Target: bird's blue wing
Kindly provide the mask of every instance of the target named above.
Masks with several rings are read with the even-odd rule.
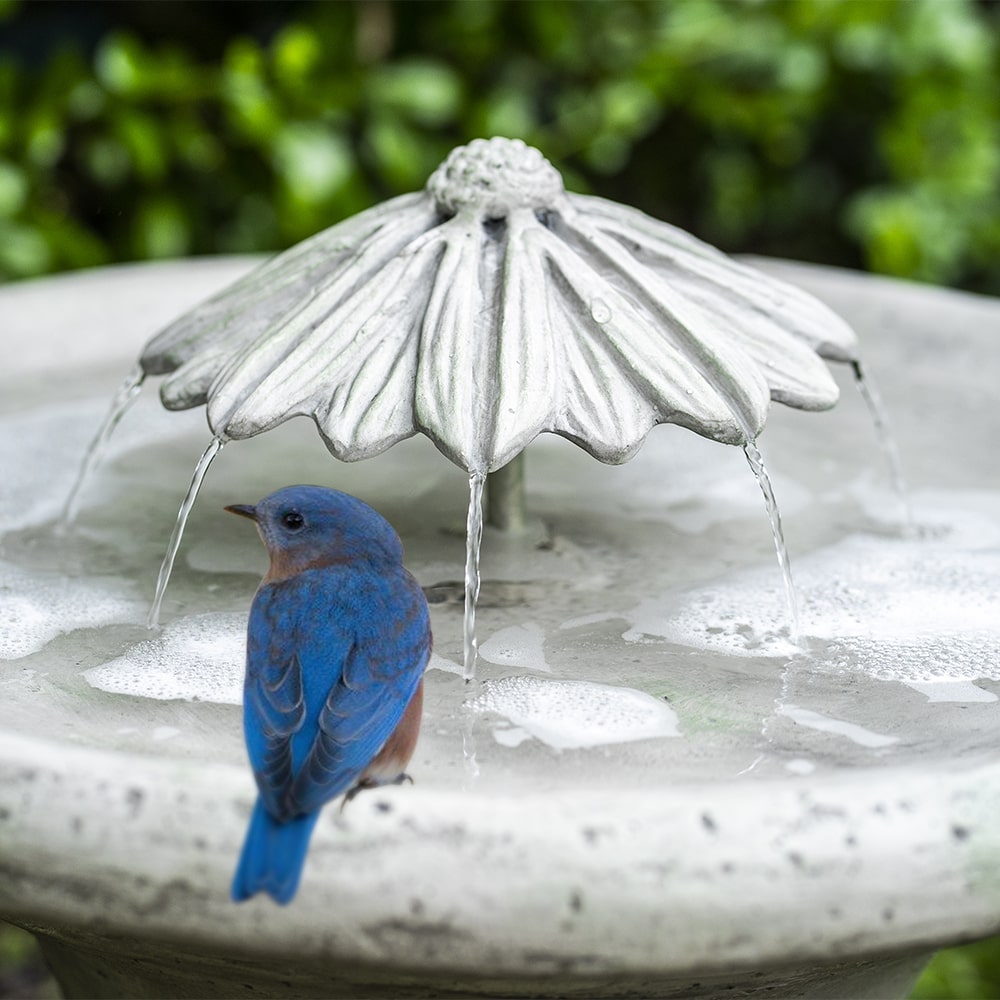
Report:
[[[276,817],[284,816],[283,799],[293,780],[292,736],[299,731],[305,718],[305,707],[302,692],[301,671],[297,658],[293,655],[283,663],[264,664],[248,694],[252,703],[258,747],[258,754],[251,754],[258,785],[268,810]]]
[[[350,647],[350,634],[332,627],[327,600],[308,579],[298,577],[260,587],[253,603],[248,628],[247,660],[244,691],[244,728],[248,752],[261,797],[269,814],[282,821],[299,814],[290,797],[297,766],[313,739],[310,729],[310,714],[315,719],[316,711],[310,709],[305,663],[314,660],[317,644],[324,648],[328,685],[336,681]],[[326,624],[318,636],[312,624],[318,619]]]
[[[431,641],[427,605],[417,583],[404,569],[397,574],[359,579],[353,594],[351,614],[356,637],[343,664],[342,672],[327,694],[318,713],[314,741],[297,774],[291,797],[301,811],[310,811],[353,786],[397,726],[420,681],[430,653]]]

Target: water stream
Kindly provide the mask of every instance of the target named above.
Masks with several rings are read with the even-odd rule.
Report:
[[[189,515],[195,502],[205,476],[212,462],[221,450],[225,443],[222,438],[213,437],[197,464],[187,493],[180,507],[173,531],[159,572],[155,595],[147,619],[147,625],[150,629],[158,626],[161,607],[164,596]]]
[[[64,530],[74,522],[79,512],[79,500],[84,487],[105,457],[111,436],[122,418],[139,394],[146,375],[139,364],[129,373],[113,397],[107,415],[87,449],[79,468],[75,482],[68,494],[57,524],[57,530]]]
[[[461,733],[466,787],[471,787],[478,778],[480,770],[477,755],[477,731],[478,716],[473,707],[477,694],[476,672],[478,657],[478,638],[476,632],[476,614],[481,582],[480,559],[483,528],[483,499],[486,480],[486,473],[478,472],[469,475],[470,498],[467,517],[465,583],[463,626],[463,676],[466,686]]]
[[[914,515],[902,469],[898,448],[891,432],[887,413],[877,388],[870,376],[863,369],[860,361],[853,361],[852,366],[856,385],[868,409],[872,419],[878,443],[887,463],[893,491],[897,499],[904,533],[912,533],[915,529]]]
[[[796,594],[787,547],[785,542],[778,505],[770,478],[766,471],[761,453],[753,440],[749,437],[744,447],[744,452],[764,497],[765,505],[771,528],[777,558],[782,575],[784,590],[789,617],[790,637],[793,642],[799,643],[799,619]]]
[[[467,684],[474,681],[478,656],[478,640],[476,634],[476,611],[480,588],[480,555],[483,527],[483,495],[486,478],[485,473],[471,473],[469,479],[470,494],[467,523],[465,582],[463,633],[464,646],[463,675]]]

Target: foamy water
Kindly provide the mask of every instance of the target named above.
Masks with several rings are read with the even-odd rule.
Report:
[[[112,623],[138,621],[144,613],[145,602],[128,598],[129,591],[120,581],[106,582],[100,578],[88,579],[71,578],[57,573],[25,570],[6,562],[0,562],[0,660],[13,660],[35,652],[60,635],[84,628],[98,628]]]
[[[164,700],[175,699],[233,704],[241,704],[245,661],[247,616],[241,613],[210,613],[183,617],[172,622],[154,637],[131,646],[124,655],[109,662],[85,671],[84,677],[91,686],[111,693]]]
[[[497,630],[485,641],[480,644],[479,654],[482,659],[494,664],[550,672],[551,668],[545,659],[544,648],[545,633],[542,627],[536,623],[529,622],[523,625],[517,625]]]
[[[504,716],[513,727],[494,729],[494,738],[503,745],[512,746],[532,737],[558,749],[582,748],[656,737],[674,737],[680,735],[676,713],[663,701],[636,689],[583,681],[556,680],[531,676],[516,676],[482,682],[480,694],[469,704],[474,711],[495,713]]]
[[[910,539],[857,534],[795,560],[801,606],[801,630],[819,665],[861,672],[881,679],[920,683],[1000,678],[1000,524],[978,509],[933,506],[921,509],[921,522],[928,537]],[[622,636],[632,643],[653,637],[726,655],[745,657],[784,657],[803,653],[790,641],[779,583],[770,567],[735,574],[677,597],[676,592],[648,598],[616,615],[629,624]],[[565,623],[570,626],[613,616],[607,613]],[[826,640],[819,650],[807,640]]]

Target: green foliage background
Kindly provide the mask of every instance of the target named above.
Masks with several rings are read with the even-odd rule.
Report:
[[[478,136],[513,135],[541,148],[575,190],[598,193],[642,208],[732,252],[751,251],[856,267],[1000,295],[1000,5],[969,0],[574,0],[480,0],[212,3],[191,0],[69,3],[0,1],[0,281],[113,262],[196,254],[277,250],[391,195],[418,188],[451,147]],[[916,998],[1000,997],[1000,945],[989,942],[940,954],[917,987]],[[38,986],[26,940],[12,929],[0,932],[0,988],[17,981],[19,995],[52,996],[51,985]]]
[[[191,254],[278,249],[390,195],[417,188],[451,147],[476,136],[515,135],[542,148],[575,189],[613,196],[682,226],[729,251],[755,251],[852,266],[1000,294],[1000,7],[963,0],[680,0],[588,0],[306,3],[272,2],[19,3],[0,0],[0,277],[15,278],[110,262]]]

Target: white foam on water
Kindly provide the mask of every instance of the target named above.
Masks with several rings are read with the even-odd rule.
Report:
[[[802,776],[810,774],[814,772],[816,768],[815,763],[805,758],[796,758],[786,762],[784,766],[786,771],[793,774]]]
[[[524,742],[532,738],[531,733],[521,727],[516,726],[512,726],[508,728],[503,728],[495,727],[492,732],[493,737],[496,742],[501,745],[510,748],[515,748]]]
[[[545,633],[542,627],[536,623],[530,622],[523,625],[516,625],[498,630],[479,646],[479,654],[481,658],[498,665],[517,667],[551,673],[551,668],[545,659],[544,648]]]
[[[426,670],[434,669],[455,674],[462,676],[464,673],[463,665],[440,655],[432,651]]]
[[[982,689],[972,682],[961,680],[957,681],[945,679],[941,680],[924,682],[910,681],[902,681],[909,687],[925,696],[929,702],[980,703],[988,703],[997,701],[998,697],[995,693]]]
[[[803,636],[827,641],[817,665],[861,672],[880,679],[922,683],[1000,678],[1000,523],[986,514],[981,500],[965,508],[922,505],[918,510],[918,524],[938,526],[928,537],[904,538],[854,535],[795,560]],[[685,594],[650,597],[622,615],[632,626],[623,635],[630,642],[656,637],[718,653],[742,657],[787,657],[802,652],[789,642],[780,590],[771,567],[742,572]]]
[[[245,662],[247,615],[240,613],[210,613],[177,619],[165,627],[162,634],[134,645],[121,657],[86,671],[82,674],[91,686],[111,693],[162,700],[202,701],[229,704],[241,704]]]
[[[860,745],[869,748],[882,748],[899,742],[899,738],[876,733],[859,725],[838,719],[792,705],[786,704],[777,708],[777,713],[789,718],[797,724],[815,730],[843,736]]]
[[[584,681],[555,680],[526,675],[484,681],[479,695],[469,703],[474,712],[495,712],[507,718],[516,728],[557,749],[570,749],[626,742],[647,738],[679,736],[677,716],[664,701],[635,689]],[[498,742],[514,745],[522,741],[519,734],[502,729]]]
[[[130,599],[122,589],[117,589],[109,582],[71,578],[59,574],[25,570],[8,563],[0,562],[0,660],[16,659],[38,651],[57,636],[83,628],[96,628],[115,623],[139,621],[143,612],[144,602]]]

